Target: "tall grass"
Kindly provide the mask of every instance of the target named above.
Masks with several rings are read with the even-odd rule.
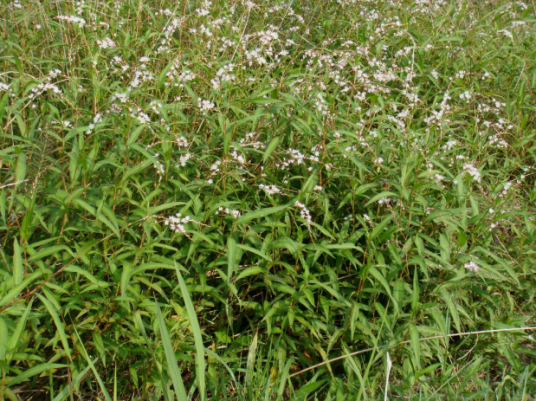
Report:
[[[536,326],[535,294],[536,8],[529,2],[501,0],[257,1],[138,0],[96,1],[8,0],[0,3],[0,398],[15,400],[388,400],[531,400],[536,393],[536,351],[531,327]]]

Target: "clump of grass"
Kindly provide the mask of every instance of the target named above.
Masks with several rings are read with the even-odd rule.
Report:
[[[536,63],[535,6],[517,1],[275,1],[86,1],[68,2],[17,0],[1,4],[0,113],[0,395],[6,399],[207,400],[485,399],[528,400],[536,392],[534,339],[530,332],[512,329],[535,326],[535,116]],[[478,337],[455,334],[478,331]]]

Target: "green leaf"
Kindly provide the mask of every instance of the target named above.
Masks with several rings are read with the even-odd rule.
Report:
[[[42,259],[48,256],[61,251],[63,250],[68,252],[69,253],[73,256],[75,255],[74,254],[67,246],[63,245],[55,245],[57,246],[48,247],[44,247],[37,252],[28,259],[29,261],[33,261]]]
[[[137,139],[139,135],[146,127],[146,126],[147,125],[143,124],[137,127],[129,134],[127,144],[129,146],[136,142]]]
[[[421,367],[420,360],[420,352],[419,335],[416,327],[415,324],[410,324],[409,330],[410,332],[410,339],[415,359],[415,365],[420,371],[420,365]]]
[[[371,241],[383,232],[384,229],[391,220],[393,216],[392,215],[388,215],[384,220],[375,227],[374,228],[370,236],[370,239]]]
[[[40,294],[37,294],[38,297],[45,306],[52,317],[57,329],[62,343],[65,351],[72,362],[71,351],[67,339],[63,323],[59,317],[55,308],[51,302]]]
[[[237,219],[237,224],[243,224],[248,222],[254,219],[259,218],[265,217],[278,212],[287,208],[289,206],[285,205],[282,205],[284,206],[280,206],[262,209],[258,209],[256,210],[243,215]]]
[[[506,271],[513,279],[520,288],[521,284],[517,275],[510,265],[505,261],[497,256],[491,253],[491,257],[503,267]]]
[[[24,271],[23,260],[20,247],[17,239],[14,239],[14,243],[13,266],[13,276],[14,284],[16,285],[22,282],[24,278]]]
[[[149,208],[148,215],[151,216],[157,213],[167,209],[176,207],[177,206],[181,206],[186,205],[186,202],[170,202],[172,203],[167,203]]]
[[[265,272],[265,269],[262,268],[258,266],[255,266],[247,268],[243,271],[242,271],[236,279],[235,282],[236,283],[241,279],[250,276],[260,274]]]
[[[284,248],[288,250],[292,255],[296,256],[298,253],[300,248],[298,243],[290,238],[286,236],[282,236],[273,241],[270,248],[275,249],[279,249]]]
[[[33,299],[31,299],[24,313],[20,318],[15,330],[12,336],[9,341],[9,346],[8,344],[10,350],[15,350],[20,344],[21,339],[24,331],[26,327],[26,323],[32,307]]]
[[[33,367],[27,370],[15,377],[10,380],[8,386],[11,387],[24,381],[25,381],[34,376],[49,370],[57,369],[69,366],[68,365],[62,364],[49,363],[45,363]]]
[[[17,160],[15,172],[15,179],[17,183],[22,181],[25,179],[26,175],[26,170],[27,156],[23,151],[18,155]]]
[[[325,380],[315,381],[307,384],[301,387],[295,394],[294,398],[298,399],[297,398],[305,396],[316,390],[328,380],[323,379]]]
[[[205,367],[204,346],[200,327],[194,305],[191,298],[181,273],[176,264],[175,264],[177,275],[188,314],[189,319],[194,337],[196,352],[195,356],[196,362],[196,371],[197,375],[196,379],[198,383],[200,396],[202,401],[206,401],[207,397],[205,379]]]
[[[188,399],[181,375],[169,336],[160,308],[156,301],[155,305],[157,313],[157,318],[160,330],[162,342],[169,372],[168,373],[171,378],[178,401],[187,401]]]
[[[448,307],[449,311],[451,315],[454,320],[455,325],[458,332],[461,332],[461,325],[459,316],[458,311],[454,302],[453,301],[451,296],[447,290],[443,288],[439,293],[446,303]]]
[[[8,294],[0,299],[0,307],[9,303],[15,299],[19,295],[21,291],[25,288],[33,281],[42,275],[43,271],[39,270],[31,274],[23,281],[8,292]]]
[[[227,243],[227,251],[228,265],[227,274],[228,280],[231,280],[233,274],[237,269],[237,245],[235,240],[231,237],[229,237]]]
[[[71,393],[71,390],[75,391],[79,382],[84,378],[87,373],[91,368],[91,366],[87,366],[84,370],[80,372],[77,376],[72,379],[71,386],[65,386],[62,391],[57,394],[53,401],[61,401]]]
[[[376,195],[368,201],[366,205],[364,206],[368,206],[373,203],[383,198],[389,197],[393,198],[397,198],[400,196],[392,192],[386,191],[385,191]]]
[[[123,302],[125,296],[127,291],[127,288],[130,282],[131,277],[133,273],[132,265],[128,263],[125,263],[123,269],[121,276],[121,301]]]
[[[89,129],[89,126],[83,126],[75,128],[74,128],[69,131],[69,132],[65,137],[63,142],[65,143],[67,142],[78,134],[85,131]]]
[[[390,289],[389,285],[386,280],[380,272],[373,266],[371,266],[369,270],[369,274],[370,274],[379,281],[386,290],[387,294],[389,295],[393,302],[393,306],[394,306],[397,312],[398,312],[398,304],[396,300],[393,296]]]
[[[100,387],[103,394],[107,401],[113,401],[109,394],[91,358],[88,354],[83,342],[80,338],[75,326],[73,326],[74,331],[76,336],[78,340],[78,345],[79,345],[78,349],[81,349],[82,355],[86,361],[90,366]],[[95,362],[99,359],[96,358]]]
[[[105,215],[101,213],[97,213],[94,207],[90,205],[86,202],[80,199],[73,199],[73,203],[77,204],[94,216],[100,221],[110,228],[120,239],[120,233],[118,227],[111,223]],[[107,213],[114,213],[110,211]]]
[[[237,244],[237,247],[245,251],[247,251],[255,254],[271,262],[272,261],[271,257],[270,257],[263,252],[254,248],[241,244]]]
[[[280,100],[272,98],[269,98],[259,97],[251,100],[252,103],[257,104],[264,104],[279,103],[280,101]]]
[[[263,163],[267,163],[266,162],[273,152],[277,147],[280,141],[281,137],[280,136],[276,136],[278,137],[273,138],[267,146],[263,156]]]

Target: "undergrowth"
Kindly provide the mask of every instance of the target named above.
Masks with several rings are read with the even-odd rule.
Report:
[[[137,0],[111,1],[3,0],[0,4],[0,397],[12,400],[446,400],[532,400],[536,392],[536,350],[532,330],[514,330],[458,336],[454,333],[536,326],[535,293],[536,9],[531,2],[500,0],[255,1]]]

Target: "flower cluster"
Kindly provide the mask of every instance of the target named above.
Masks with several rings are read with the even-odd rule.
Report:
[[[299,210],[300,208],[300,217],[305,220],[307,225],[310,225],[311,221],[312,223],[310,211],[308,210],[304,204],[299,202],[300,201],[296,201],[295,204],[295,205]]]
[[[218,211],[215,212],[215,214],[223,214],[230,215],[235,218],[241,217],[240,216],[241,214],[239,210],[232,210],[228,208],[220,207],[219,207]]]
[[[191,222],[198,224],[199,223],[188,216],[182,217],[181,213],[178,213],[174,216],[169,216],[164,222],[165,226],[169,226],[170,230],[176,233],[186,234],[186,230],[185,225]]]

